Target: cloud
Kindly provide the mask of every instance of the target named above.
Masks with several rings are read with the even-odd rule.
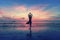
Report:
[[[50,14],[50,12],[46,11],[43,10],[49,5],[34,5],[36,6],[32,6],[31,5],[30,10],[34,16],[35,18],[40,17],[37,19],[48,19]]]
[[[52,16],[57,16],[59,13],[58,14],[54,12],[58,12],[53,10],[59,9],[57,7],[52,7],[52,8],[50,8],[51,9],[45,10],[49,5],[48,4],[44,4],[44,5],[34,5],[29,7],[25,5],[15,5],[15,6],[11,6],[11,7],[4,7],[4,8],[2,8],[2,11],[4,11],[4,14],[2,14],[2,16],[12,17],[11,18],[25,18],[27,20],[28,16],[27,16],[30,11],[33,14],[33,18],[35,20],[37,19],[38,20],[44,19],[45,20],[46,19],[46,20],[49,19],[50,20],[49,18],[51,18]],[[36,18],[39,17],[39,18]],[[57,14],[57,15],[56,14]]]
[[[46,8],[47,5],[34,5],[34,6],[31,6],[28,8],[28,11],[27,11],[27,7],[25,5],[20,5],[20,6],[12,6],[12,7],[4,8],[3,10],[6,12],[3,15],[8,17],[10,16],[10,17],[13,17],[13,18],[20,18],[21,17],[27,18],[28,12],[31,12],[33,14],[33,16],[36,19],[37,17],[39,17],[38,19],[44,19],[47,18],[47,16],[49,15],[47,11],[44,11],[45,8]],[[47,15],[48,14],[48,15]]]
[[[13,18],[19,19],[17,18],[21,19],[19,18],[24,18],[25,17],[26,18],[27,17],[26,13],[27,15],[26,6],[25,5],[21,5],[19,6],[15,6],[5,7],[1,7],[1,10],[5,12],[0,16],[4,17],[2,16]]]
[[[0,14],[3,14],[5,12],[2,10],[0,10]]]
[[[26,7],[23,5],[19,6],[15,6],[14,9],[17,10],[22,11],[26,11]]]

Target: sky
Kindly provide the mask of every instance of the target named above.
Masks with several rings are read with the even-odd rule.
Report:
[[[30,11],[33,15],[33,20],[42,20],[49,19],[47,20],[55,19],[60,20],[60,0],[0,0],[0,17],[4,18],[2,17],[8,17],[17,19],[24,18],[25,20],[28,19],[28,16],[27,16]],[[38,17],[39,17],[39,18],[38,19]]]

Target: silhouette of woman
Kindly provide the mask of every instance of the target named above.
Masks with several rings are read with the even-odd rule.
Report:
[[[32,16],[31,11],[28,15],[29,21],[25,24],[30,24],[31,26],[32,22]]]

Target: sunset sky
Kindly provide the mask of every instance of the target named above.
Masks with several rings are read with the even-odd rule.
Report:
[[[51,20],[52,19],[56,19],[60,20],[60,0],[0,0],[0,17],[8,17],[18,19],[23,18],[27,19],[28,17],[27,16],[30,11],[33,15],[33,19],[38,20],[39,20],[43,19],[41,20],[46,19]]]

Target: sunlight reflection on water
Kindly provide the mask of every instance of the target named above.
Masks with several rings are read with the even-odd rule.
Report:
[[[48,24],[46,25],[46,23],[45,24],[43,23],[42,25],[41,23],[34,24],[32,25],[32,37],[33,37],[33,40],[46,40],[46,39],[49,40],[49,39],[52,39],[55,40],[55,37],[57,37],[57,39],[56,40],[58,39],[60,39],[60,27],[59,27],[60,25],[59,24],[57,24],[56,25],[54,23],[53,24]],[[21,24],[20,25],[19,24],[17,26],[12,25],[12,26],[7,25],[9,26],[5,25],[3,27],[0,27],[0,37],[2,37],[2,40],[4,38],[8,40],[8,39],[12,39],[13,40],[14,39],[18,40],[19,39],[19,40],[21,39],[22,40],[22,39],[24,40],[27,39],[29,37],[29,33],[31,32],[29,31],[29,25],[23,25],[23,28]],[[57,36],[57,35],[59,35]],[[18,26],[19,25],[19,26]],[[28,35],[27,34],[28,34]],[[1,39],[1,38],[0,38]]]
[[[35,32],[46,30],[49,28],[47,27],[32,27],[32,31]],[[27,31],[29,30],[29,27],[17,27],[16,30]]]

